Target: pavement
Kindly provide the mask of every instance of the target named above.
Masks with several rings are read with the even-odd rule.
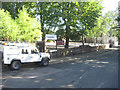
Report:
[[[82,43],[80,42],[69,42],[69,48],[72,48],[82,46]],[[52,42],[50,43],[46,43],[46,48],[56,48],[56,43]],[[107,44],[100,44],[96,43],[96,45],[93,43],[84,43],[84,45],[95,46],[97,46],[100,45],[98,46],[105,45]],[[57,48],[62,49],[64,48],[64,45],[57,45]]]
[[[2,84],[3,88],[118,88],[118,52],[117,48],[112,48],[114,49],[101,50],[97,52],[93,52],[84,54],[71,56],[67,57],[56,58],[52,59],[48,67],[39,67],[35,64],[30,65],[32,64],[23,65],[23,66],[20,70],[16,71],[11,71],[8,69],[3,69],[3,76],[2,80],[3,82]]]

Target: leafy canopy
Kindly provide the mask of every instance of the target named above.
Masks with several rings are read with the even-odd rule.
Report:
[[[1,29],[2,33],[1,35],[4,40],[11,41],[25,41],[29,42],[34,41],[41,37],[42,36],[42,32],[40,30],[40,25],[35,18],[33,18],[29,17],[29,13],[28,15],[26,8],[25,10],[24,5],[22,9],[23,10],[18,10],[19,14],[18,12],[18,17],[15,18],[15,20],[11,18],[11,16],[8,11],[4,11],[4,9],[0,10],[0,18],[2,18],[0,24],[1,22],[1,26],[0,27],[2,27]]]

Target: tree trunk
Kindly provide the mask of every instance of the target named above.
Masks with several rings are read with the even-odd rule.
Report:
[[[84,32],[86,31],[86,25],[85,23],[85,27],[82,31],[82,41],[83,47],[85,42],[84,36]]]
[[[66,41],[65,48],[69,48],[69,34],[70,26],[66,24]]]
[[[94,45],[96,46],[97,39],[98,38],[94,37]]]
[[[66,37],[66,43],[65,48],[69,48],[69,39],[70,38]]]
[[[40,2],[40,18],[41,30],[42,34],[43,32],[42,39],[43,43],[44,41],[43,48],[43,52],[45,52],[46,48],[45,50],[46,46],[45,48],[45,34],[44,27],[43,14],[43,7],[42,9],[43,2]]]
[[[45,34],[44,27],[43,14],[42,2],[43,3],[42,1],[40,4],[40,18],[41,30],[43,33],[42,37],[42,41],[45,41]]]
[[[84,47],[84,35],[82,33],[82,44]]]
[[[70,24],[68,23],[70,23],[69,19],[70,20],[69,18],[65,18],[67,19],[66,21],[64,17],[64,20],[66,24],[66,41],[65,48],[69,48],[69,34],[70,28]],[[69,3],[68,1],[67,6],[69,9]],[[68,9],[67,13],[70,13]]]

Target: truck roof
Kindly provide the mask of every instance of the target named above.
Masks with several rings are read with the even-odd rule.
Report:
[[[4,47],[13,49],[11,48],[28,48],[35,49],[36,48],[35,45],[30,44],[26,43],[9,43],[2,41],[0,41],[0,44]]]
[[[27,47],[31,45],[24,43],[23,43],[8,43],[9,46],[22,46]]]
[[[0,41],[1,46],[2,45],[11,46],[22,46],[26,47],[31,46],[35,46],[33,44],[27,43],[13,43],[2,41]]]

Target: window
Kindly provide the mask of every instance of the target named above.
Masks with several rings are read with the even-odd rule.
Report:
[[[28,54],[28,50],[26,49],[22,49],[22,54]]]
[[[36,49],[32,49],[31,52],[31,54],[38,54],[37,50]]]

